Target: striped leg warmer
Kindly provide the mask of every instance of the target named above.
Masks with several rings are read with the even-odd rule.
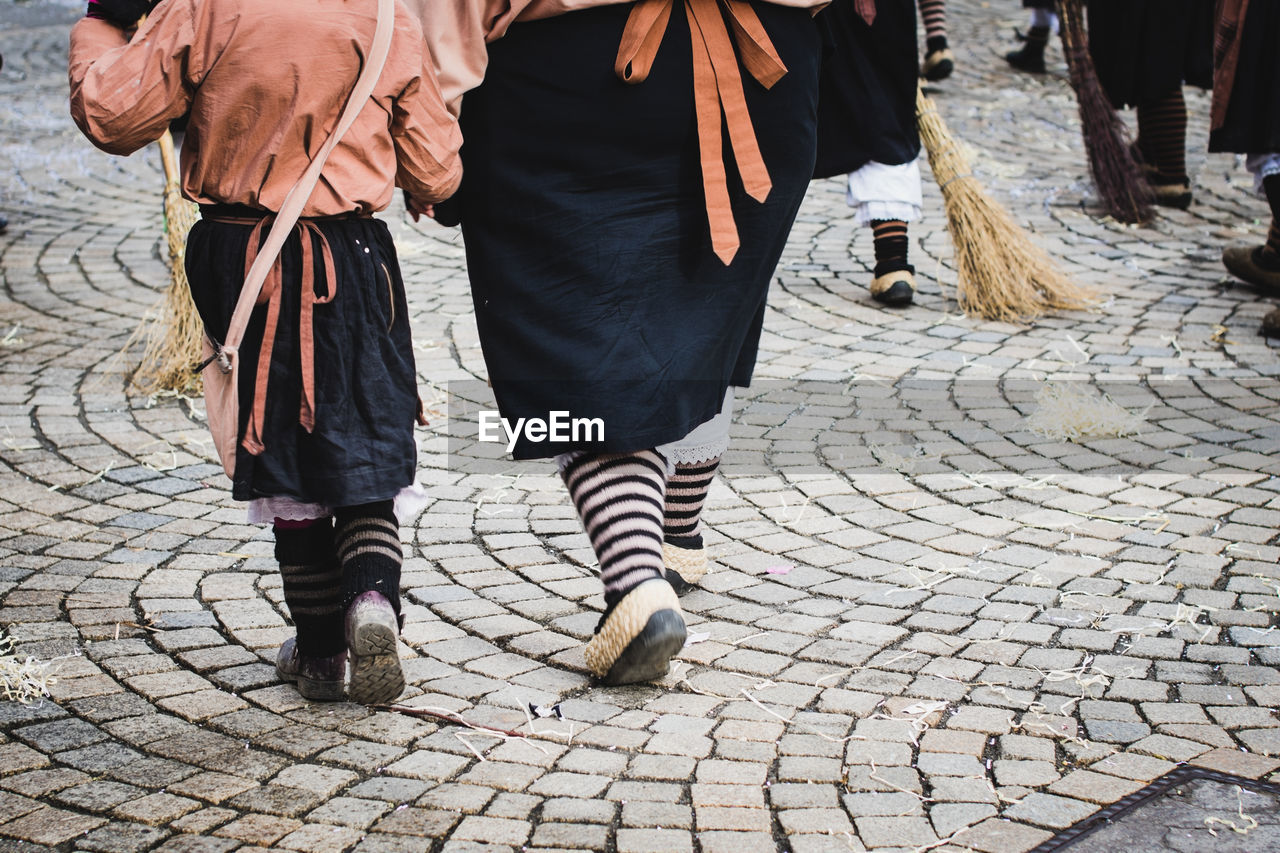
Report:
[[[398,525],[391,500],[340,508],[335,511],[337,552],[342,572],[343,605],[345,610],[357,596],[366,591],[378,591],[387,599],[398,615],[400,611],[399,588],[403,556]]]
[[[571,457],[563,466],[561,473],[590,540],[599,564],[606,605],[610,609],[629,592],[643,582],[663,576],[662,543],[666,461],[655,449],[623,454],[582,454]]]
[[[663,521],[663,537],[666,542],[687,549],[699,549],[703,544],[700,529],[701,514],[711,485],[714,480],[720,460],[719,455],[711,460],[690,464],[677,464],[673,473],[667,483]]]
[[[1156,170],[1152,178],[1155,183],[1186,183],[1188,179],[1186,165],[1186,136],[1188,112],[1180,85],[1155,102],[1140,105],[1137,110],[1138,128],[1138,147],[1145,161]]]
[[[915,271],[908,261],[909,242],[907,222],[900,220],[876,220],[872,223],[873,233],[873,241],[876,263],[873,274],[878,277],[890,272],[905,270]]]
[[[297,648],[300,654],[320,658],[332,656],[345,650],[343,627],[342,574],[335,556],[333,519],[325,518],[306,522],[277,521],[273,528],[275,540],[275,554],[282,576],[285,601],[297,631]]]
[[[946,0],[917,0],[918,9],[925,27],[926,37],[926,51],[930,53],[948,48],[946,18]]]

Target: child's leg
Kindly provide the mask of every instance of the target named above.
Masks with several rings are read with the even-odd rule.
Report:
[[[954,68],[954,57],[948,46],[946,19],[946,0],[917,0],[918,8],[925,27],[926,35],[926,57],[922,72],[923,76],[930,81],[937,81],[949,77]]]
[[[1137,147],[1148,168],[1147,175],[1154,191],[1157,204],[1185,209],[1192,202],[1186,166],[1186,143],[1187,109],[1180,84],[1161,98],[1137,107],[1138,133]]]
[[[335,513],[337,551],[342,573],[342,591],[346,614],[345,635],[351,669],[349,695],[352,701],[363,703],[383,703],[395,700],[404,689],[404,680],[397,652],[400,607],[399,586],[403,558],[398,525],[391,499],[374,503],[338,508]]]
[[[606,606],[604,616],[585,652],[589,668],[607,683],[616,684],[651,680],[666,674],[670,658],[682,647],[686,633],[675,592],[663,578],[662,542],[666,461],[655,449],[623,454],[568,454],[560,458],[562,475],[591,543],[599,564]]]
[[[321,701],[336,701],[342,699],[346,648],[342,624],[341,574],[335,557],[332,518],[299,521],[276,520],[273,529],[275,540],[275,555],[281,571],[285,601],[297,632],[296,638],[286,641],[277,657],[277,668],[282,678],[296,681],[300,692],[305,698]]]
[[[1272,213],[1272,217],[1267,239],[1262,251],[1269,255],[1269,259],[1275,259],[1280,263],[1280,174],[1271,174],[1263,179],[1264,191]]]

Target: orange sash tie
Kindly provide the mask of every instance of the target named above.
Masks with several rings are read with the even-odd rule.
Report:
[[[694,101],[705,202],[713,250],[726,266],[732,261],[740,245],[729,197],[722,145],[721,115],[726,125],[734,159],[747,193],[758,202],[765,202],[773,185],[762,159],[745,98],[739,63],[766,89],[771,88],[787,71],[752,6],[743,0],[684,0],[692,44]],[[623,33],[615,65],[615,74],[626,83],[637,84],[647,79],[670,19],[675,0],[640,0],[632,9]],[[722,5],[732,25],[733,37],[726,26]]]
[[[330,246],[323,233],[313,221],[300,219],[295,226],[301,237],[301,295],[299,335],[302,387],[299,409],[299,423],[310,434],[315,425],[315,372],[313,310],[315,305],[332,302],[337,290],[336,270]],[[255,305],[267,304],[267,312],[256,372],[251,412],[241,444],[252,455],[260,455],[265,449],[261,434],[265,418],[265,410],[271,359],[279,317],[282,286],[282,261],[278,256],[265,281]],[[235,224],[254,224],[246,251],[246,276],[271,222],[271,217],[256,219],[220,217],[214,221]],[[313,236],[319,240],[328,293],[320,298],[315,293],[315,264]]]

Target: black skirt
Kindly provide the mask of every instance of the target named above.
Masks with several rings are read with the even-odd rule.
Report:
[[[1280,152],[1280,3],[1275,0],[1251,0],[1243,27],[1238,65],[1223,126],[1210,134],[1209,151],[1257,154]]]
[[[281,307],[272,350],[262,436],[265,452],[256,456],[239,447],[232,492],[236,500],[284,496],[303,502],[339,507],[390,499],[414,480],[416,451],[413,434],[418,398],[405,292],[389,230],[381,220],[353,219],[314,220],[329,243],[335,264],[336,290],[333,301],[314,305],[315,426],[310,434],[298,423],[302,390],[299,324],[302,286],[324,296],[335,284],[324,280],[323,264],[317,263],[316,281],[301,282],[301,238],[296,227],[282,249]],[[195,303],[208,332],[217,340],[223,340],[243,282],[246,250],[252,226],[200,219],[189,232],[185,267]],[[240,350],[239,393],[241,438],[251,409],[266,312],[265,304],[254,309]],[[245,213],[247,209],[212,209],[212,214]],[[321,257],[319,240],[309,234],[317,260]]]
[[[820,81],[817,158],[814,177],[822,177],[851,172],[872,161],[894,166],[917,159],[920,147],[915,111],[918,73],[915,0],[878,0],[873,24],[869,26],[856,11],[853,0],[836,0],[815,17],[824,39],[824,57]]]
[[[478,329],[488,373],[502,417],[547,419],[553,411],[603,422],[603,441],[537,442],[522,437],[513,451],[517,459],[543,457],[575,449],[626,453],[677,440],[719,411],[727,385],[748,385],[754,368],[769,283],[812,174],[819,46],[817,30],[808,11],[757,2],[754,8],[789,71],[768,91],[744,72],[744,92],[773,188],[763,205],[746,196],[731,159],[725,165],[741,247],[728,267],[712,251],[702,185],[694,109],[690,36],[682,6],[677,4],[647,81],[624,85],[612,70],[631,4],[593,8],[517,25],[491,46],[484,84],[465,95],[462,111],[464,176],[459,202]]]
[[[1112,104],[1117,108],[1142,106],[1162,99],[1185,82],[1203,88],[1212,88],[1212,51],[1214,27],[1214,0],[1088,0],[1088,32],[1090,52],[1100,81]]]

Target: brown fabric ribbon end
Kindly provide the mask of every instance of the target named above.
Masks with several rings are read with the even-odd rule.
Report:
[[[301,293],[299,338],[302,384],[299,405],[299,424],[309,433],[315,429],[315,402],[314,305],[332,302],[337,290],[336,268],[330,245],[320,228],[312,221],[300,219],[294,227],[301,237]],[[260,455],[266,450],[262,438],[271,362],[279,319],[282,290],[282,260],[277,256],[255,304],[268,306],[257,365],[251,410],[241,445],[252,455]],[[267,217],[259,219],[218,218],[214,221],[255,225],[248,242],[245,264],[246,274],[258,252],[272,219]],[[315,295],[315,242],[319,242],[321,259],[324,268],[327,293],[321,297]]]
[[[746,102],[740,66],[766,88],[771,88],[787,70],[753,8],[744,0],[683,0],[691,37],[695,110],[705,202],[713,250],[725,265],[732,263],[740,244],[729,196],[722,143],[722,125],[727,128],[732,154],[747,193],[758,202],[765,202],[773,185],[762,158]],[[615,74],[626,83],[639,84],[647,78],[668,25],[675,0],[641,0],[633,7],[624,30],[615,64]],[[732,25],[732,35],[725,23],[726,13]]]
[[[874,23],[877,12],[875,0],[855,0],[855,9],[869,27]]]

